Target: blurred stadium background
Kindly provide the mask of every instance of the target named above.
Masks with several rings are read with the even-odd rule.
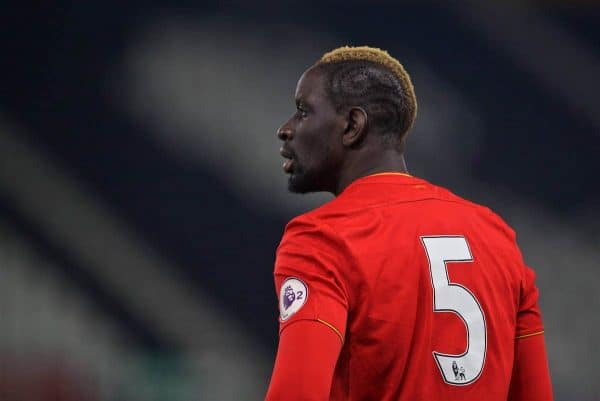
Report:
[[[409,142],[408,165],[412,173],[450,188],[461,195],[490,206],[515,227],[526,261],[537,270],[556,400],[600,400],[598,331],[600,327],[600,222],[598,173],[600,145],[600,5],[590,1],[475,1],[273,2],[222,3],[218,2],[93,0],[82,2],[48,2],[33,8],[3,2],[0,24],[2,86],[0,93],[0,401],[210,400],[260,400],[266,390],[277,342],[276,303],[272,281],[273,253],[288,219],[329,199],[325,195],[295,196],[287,194],[274,131],[294,109],[292,98],[297,76],[325,51],[343,44],[370,44],[390,50],[412,73],[420,105],[419,117]]]

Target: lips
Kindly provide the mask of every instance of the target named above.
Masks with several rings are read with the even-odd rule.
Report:
[[[283,148],[280,149],[280,154],[285,160],[282,166],[284,171],[287,173],[291,173],[293,169],[293,166],[294,162],[292,153],[287,150]]]
[[[285,173],[291,173],[293,168],[293,160],[291,159],[286,159],[282,166]]]

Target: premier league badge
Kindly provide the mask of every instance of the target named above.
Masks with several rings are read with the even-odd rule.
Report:
[[[280,319],[282,322],[287,320],[305,304],[308,297],[308,288],[304,282],[299,279],[292,277],[285,279],[281,286],[279,298]]]

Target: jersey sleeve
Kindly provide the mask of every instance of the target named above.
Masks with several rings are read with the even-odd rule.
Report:
[[[510,401],[552,401],[553,397],[543,334],[544,330],[539,304],[539,292],[535,282],[535,272],[522,262],[522,270],[520,288],[520,296],[516,324],[516,338],[514,344],[514,361],[508,399]],[[522,257],[519,252],[518,258],[522,261]]]
[[[515,348],[513,369],[509,391],[508,401],[552,401],[553,399],[551,380],[549,372],[544,340],[544,336],[540,335],[531,335],[515,340]]]
[[[320,401],[329,399],[335,367],[337,362],[342,345],[336,334],[324,325],[308,320],[301,320],[284,331],[280,338],[275,365],[265,401]]]
[[[516,333],[516,338],[523,338],[538,334],[542,334],[544,330],[542,320],[541,314],[538,302],[539,292],[535,284],[535,273],[531,268],[524,266],[523,276],[521,286],[520,304],[517,316]]]
[[[348,298],[341,270],[345,264],[343,243],[329,226],[301,217],[291,221],[287,227],[277,252],[274,275],[279,305],[280,333],[295,322],[306,320],[317,321],[327,326],[337,334],[343,343],[348,310]]]

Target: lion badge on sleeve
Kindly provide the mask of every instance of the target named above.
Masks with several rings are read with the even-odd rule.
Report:
[[[294,277],[290,277],[285,279],[281,286],[279,296],[279,301],[280,319],[282,322],[288,319],[299,310],[301,309],[308,299],[308,286],[301,280]]]

